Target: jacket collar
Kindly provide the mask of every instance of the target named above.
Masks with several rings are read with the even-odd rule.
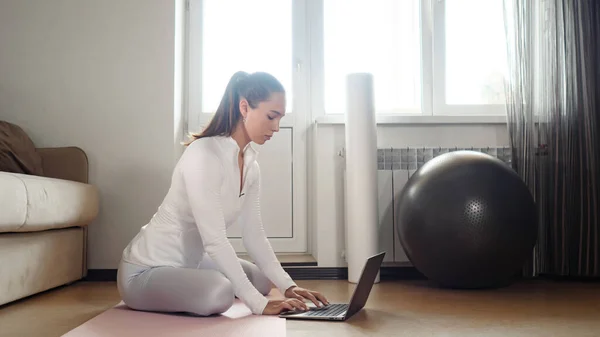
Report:
[[[227,153],[227,157],[231,159],[235,163],[237,163],[237,158],[239,154],[240,148],[236,140],[229,136],[222,136],[219,137],[224,145],[224,149]],[[250,141],[242,150],[244,154],[244,159],[245,165],[248,165],[252,162],[257,159],[259,153],[254,147]]]

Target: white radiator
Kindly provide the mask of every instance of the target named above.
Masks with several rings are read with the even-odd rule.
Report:
[[[471,150],[486,153],[498,158],[510,166],[511,159],[510,147],[462,148],[424,147],[414,148],[394,148],[378,149],[378,179],[379,235],[379,249],[386,252],[384,262],[402,265],[411,265],[401,245],[396,232],[395,203],[406,183],[415,171],[432,158],[444,153],[460,150]],[[343,156],[343,149],[339,154]]]

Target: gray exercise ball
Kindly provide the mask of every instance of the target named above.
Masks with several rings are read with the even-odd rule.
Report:
[[[537,214],[535,202],[527,186],[516,172],[503,162],[487,154],[473,151],[455,151],[440,155],[428,161],[411,176],[402,191],[396,204],[397,234],[407,256],[417,270],[440,286],[454,288],[485,288],[506,286],[511,283],[515,275],[520,271],[531,254],[537,238]]]

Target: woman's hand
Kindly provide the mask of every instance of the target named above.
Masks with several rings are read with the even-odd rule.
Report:
[[[278,300],[269,300],[266,306],[263,310],[262,315],[277,315],[285,311],[291,311],[295,310],[302,311],[307,311],[308,309],[306,304],[300,300],[293,298],[288,299]]]
[[[314,291],[295,286],[292,286],[286,290],[284,295],[289,298],[294,298],[303,301],[307,299],[313,302],[317,307],[321,307],[324,305],[328,305],[329,303],[325,297],[321,293]]]

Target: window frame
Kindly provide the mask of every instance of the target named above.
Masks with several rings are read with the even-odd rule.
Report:
[[[390,112],[377,112],[376,118],[377,124],[433,124],[506,123],[505,105],[449,105],[445,103],[445,0],[420,0],[421,14],[421,61],[422,107],[421,112],[396,111]],[[294,126],[296,117],[309,120],[309,124],[315,123],[326,124],[343,124],[345,120],[345,113],[325,113],[324,90],[324,13],[323,0],[291,0],[293,4],[293,24],[297,26],[294,30],[292,59],[290,65],[295,73],[292,90],[295,103],[299,99],[305,99],[309,101],[302,104],[306,110],[299,116],[290,111],[289,118],[282,119],[282,127]],[[186,49],[185,90],[187,122],[185,126],[186,130],[196,130],[212,118],[212,113],[201,112],[202,102],[202,95],[192,94],[202,92],[202,43],[198,43],[202,33],[202,16],[202,0],[186,0],[187,17],[186,30]],[[297,27],[304,27],[300,33]],[[294,104],[294,111],[298,107]]]

